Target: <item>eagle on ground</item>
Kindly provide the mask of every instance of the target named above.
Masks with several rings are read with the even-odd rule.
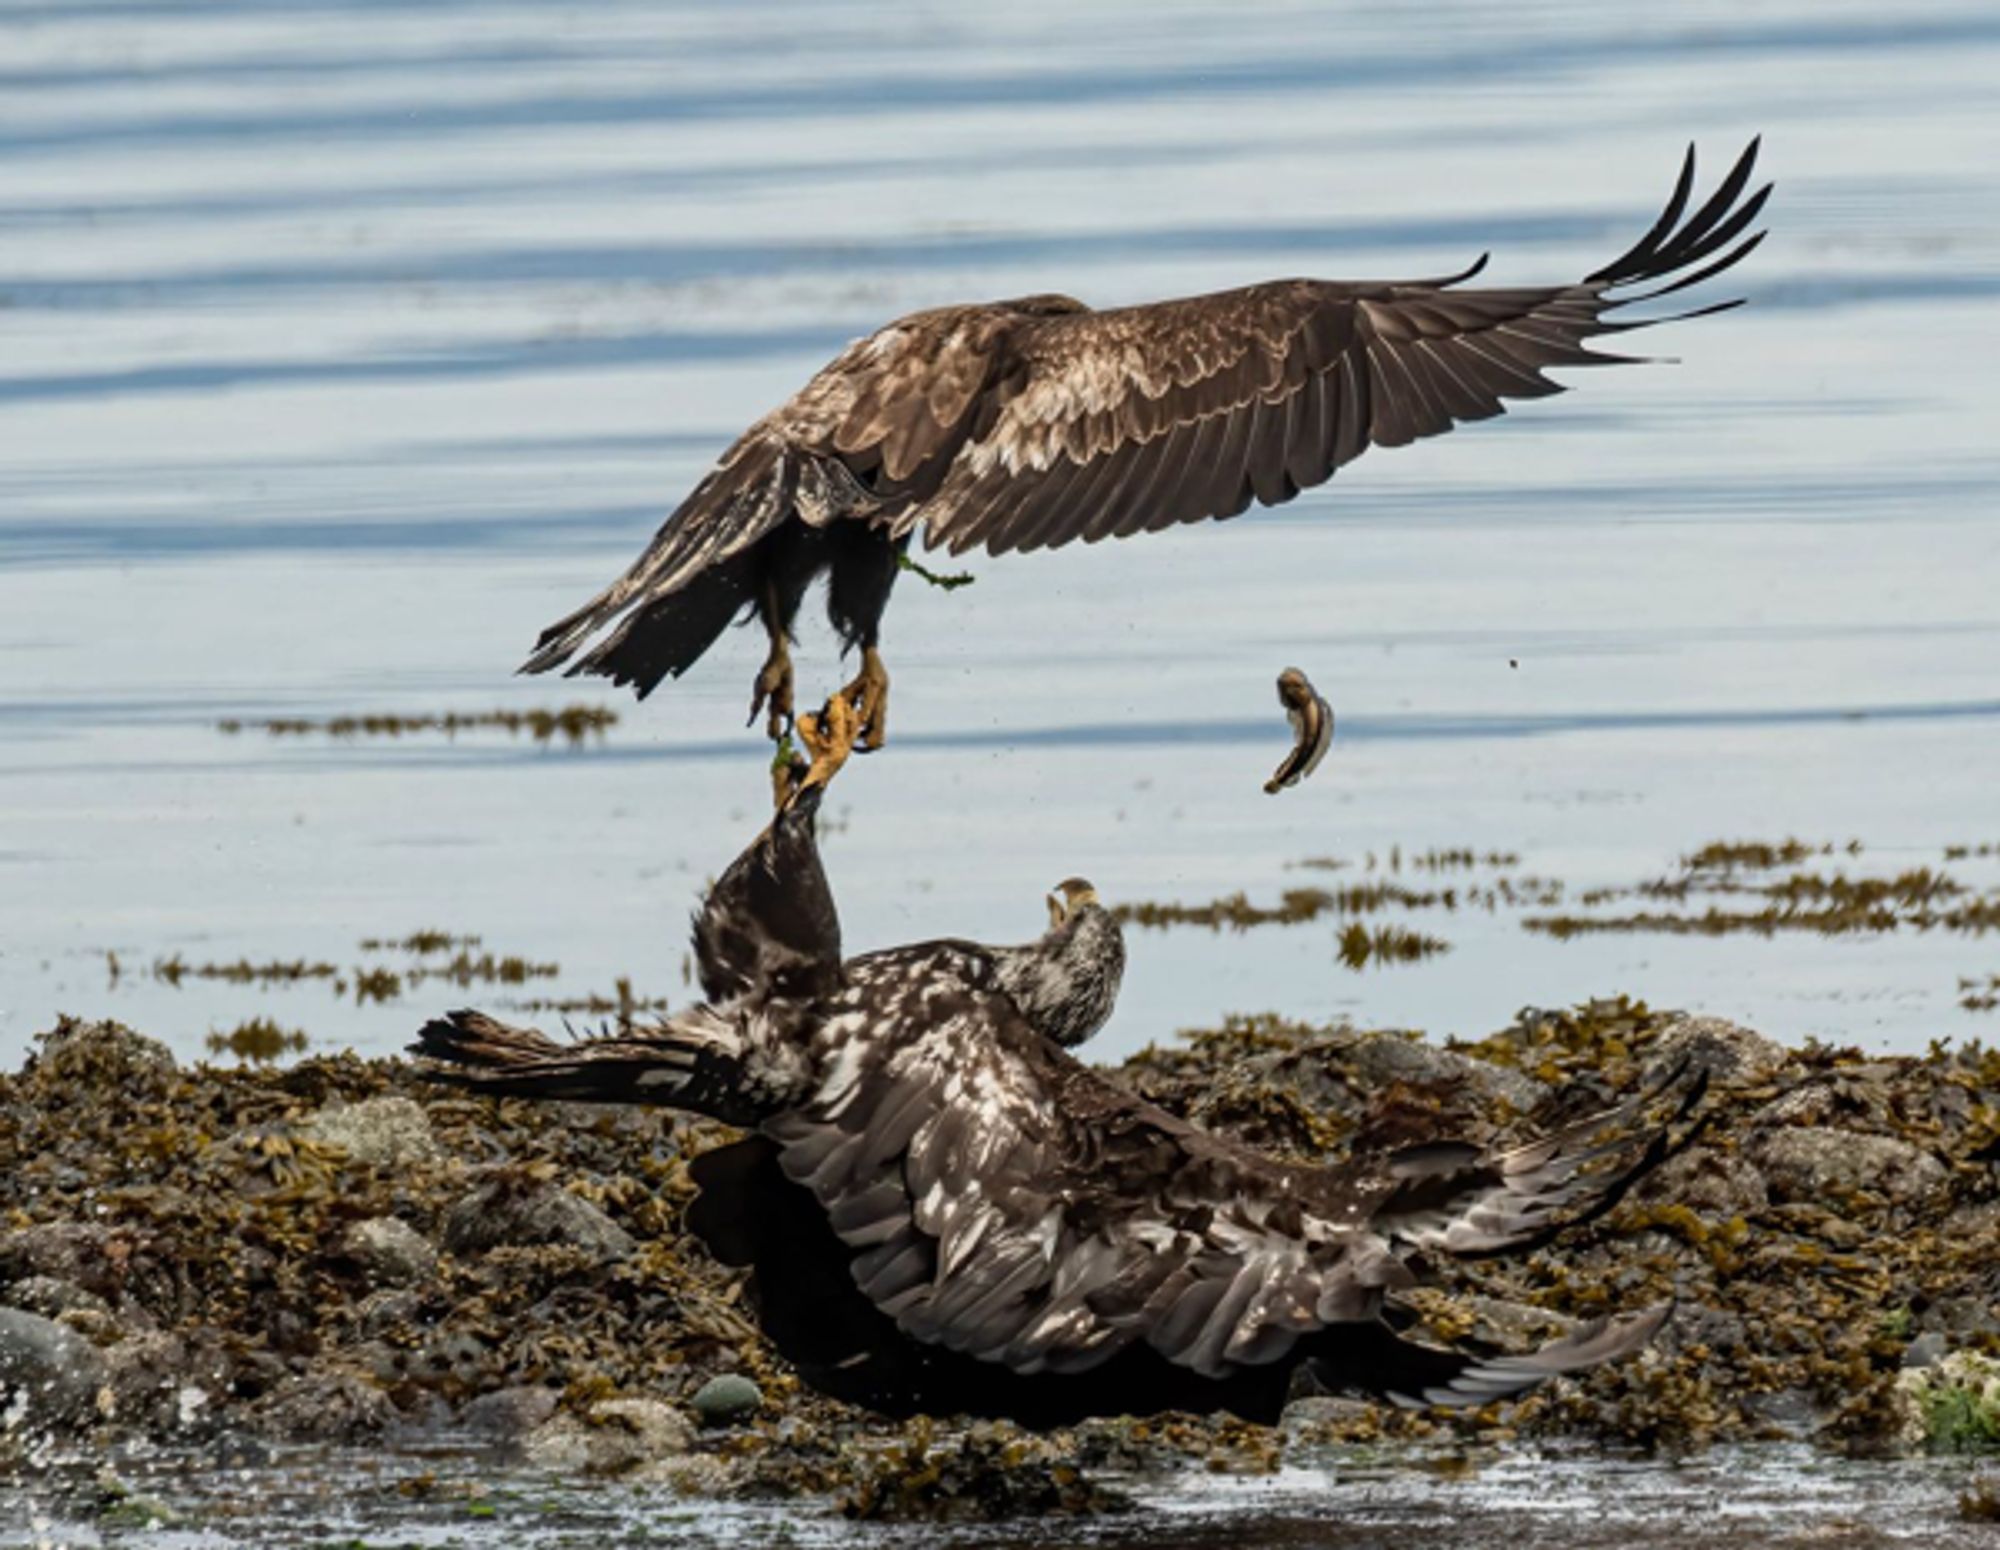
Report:
[[[1391,1328],[1416,1253],[1474,1256],[1524,1250],[1606,1209],[1663,1156],[1702,1087],[1684,1074],[1601,1115],[1526,1144],[1488,1149],[1443,1141],[1325,1167],[1281,1160],[1180,1119],[1080,1062],[1040,1023],[1078,1029],[1098,1017],[1115,971],[1054,977],[1051,1000],[1024,991],[991,949],[949,939],[843,958],[838,917],[816,846],[815,815],[826,783],[858,736],[858,712],[840,695],[798,729],[816,757],[802,785],[708,893],[694,936],[706,1001],[631,1032],[563,1044],[467,1010],[424,1026],[413,1049],[441,1079],[501,1096],[670,1105],[744,1127],[750,1134],[691,1160],[698,1193],[687,1224],[725,1264],[749,1267],[761,1327],[810,1385],[882,1413],[999,1415],[1038,1428],[1095,1415],[1186,1409],[1274,1421],[1302,1368],[1312,1381],[1412,1404],[1475,1407],[1635,1351],[1664,1323],[1665,1305],[1594,1325],[1526,1354],[1475,1354],[1415,1343]],[[1069,935],[1053,952],[1106,953]],[[1066,999],[1089,1005],[1082,1015],[1052,1015]]]
[[[664,523],[634,564],[598,596],[543,631],[522,670],[601,674],[644,695],[692,667],[737,615],[754,611],[768,632],[769,654],[753,685],[750,720],[765,710],[770,737],[782,738],[794,713],[789,634],[809,584],[826,574],[828,616],[847,649],[861,648],[860,674],[843,690],[861,710],[866,748],[885,738],[888,678],[879,650],[881,617],[916,529],[930,548],[1002,554],[1133,535],[1286,502],[1374,446],[1395,447],[1504,412],[1505,401],[1562,392],[1547,369],[1631,360],[1587,347],[1586,340],[1671,319],[1616,317],[1621,308],[1687,288],[1740,262],[1763,238],[1749,229],[1771,192],[1769,183],[1745,197],[1759,148],[1754,140],[1708,200],[1684,220],[1695,178],[1692,147],[1664,213],[1632,248],[1576,283],[1547,287],[1465,288],[1487,260],[1446,278],[1365,282],[1286,279],[1205,295],[1100,311],[1062,294],[944,307],[913,313],[852,344],[787,401],[744,432]]]

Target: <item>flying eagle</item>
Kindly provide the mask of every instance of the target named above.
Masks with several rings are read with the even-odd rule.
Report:
[[[1561,392],[1545,369],[1632,359],[1587,348],[1585,340],[1670,319],[1614,319],[1620,308],[1688,287],[1738,263],[1763,237],[1745,234],[1771,192],[1768,184],[1744,198],[1758,150],[1754,140],[1710,198],[1683,221],[1694,179],[1692,147],[1664,214],[1630,250],[1576,283],[1549,287],[1461,288],[1487,260],[1449,278],[1352,283],[1298,278],[1103,312],[1059,294],[914,312],[851,345],[792,397],[745,432],[668,518],[635,564],[598,596],[543,631],[522,670],[599,673],[644,695],[693,666],[737,614],[755,610],[769,637],[769,654],[753,685],[750,720],[768,706],[768,733],[781,738],[794,710],[788,636],[808,585],[828,574],[827,614],[847,649],[861,647],[860,673],[844,690],[862,711],[866,747],[882,745],[889,683],[879,650],[881,615],[918,525],[928,547],[1002,554],[1131,535],[1285,502],[1376,445],[1397,446],[1504,412],[1504,401]]]
[[[1636,1350],[1663,1324],[1665,1306],[1594,1326],[1524,1355],[1471,1354],[1409,1342],[1384,1320],[1413,1281],[1410,1252],[1479,1256],[1527,1248],[1604,1209],[1669,1150],[1669,1128],[1648,1120],[1657,1100],[1686,1115],[1702,1087],[1682,1076],[1601,1116],[1524,1145],[1492,1149],[1442,1142],[1330,1167],[1282,1161],[1197,1127],[1131,1094],[1039,1031],[989,950],[950,940],[843,958],[837,913],[816,847],[814,817],[826,782],[856,738],[858,713],[838,695],[821,718],[799,718],[815,764],[796,795],[711,889],[694,936],[706,1001],[639,1030],[565,1045],[466,1010],[426,1025],[414,1047],[443,1079],[489,1093],[536,1098],[662,1104],[711,1116],[753,1132],[691,1161],[699,1193],[688,1224],[724,1263],[751,1267],[761,1326],[812,1386],[887,1414],[981,1414],[1044,1428],[1096,1414],[1227,1410],[1256,1421],[1275,1420],[1300,1368],[1317,1381],[1419,1405],[1476,1406]]]

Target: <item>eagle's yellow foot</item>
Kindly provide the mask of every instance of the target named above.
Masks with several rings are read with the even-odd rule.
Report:
[[[849,701],[857,713],[863,751],[873,751],[883,746],[886,736],[886,717],[889,688],[889,676],[876,647],[863,647],[861,671],[841,692],[841,697]]]
[[[787,644],[782,633],[772,636],[769,654],[754,683],[752,701],[746,725],[754,724],[758,714],[768,706],[767,735],[775,742],[782,741],[794,723],[794,677]]]
[[[860,726],[859,712],[844,692],[831,697],[819,713],[809,713],[798,718],[795,730],[811,759],[810,766],[796,784],[793,794],[815,786],[825,786],[842,767],[854,749]]]

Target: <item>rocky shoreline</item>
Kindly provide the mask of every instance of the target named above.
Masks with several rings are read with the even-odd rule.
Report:
[[[738,1283],[680,1231],[689,1156],[724,1137],[721,1127],[646,1111],[499,1103],[438,1091],[405,1062],[338,1056],[278,1068],[179,1066],[162,1045],[110,1023],[62,1022],[0,1087],[0,1476],[57,1465],[87,1472],[136,1444],[255,1461],[304,1441],[395,1450],[452,1438],[533,1469],[661,1484],[700,1496],[805,1497],[861,1518],[971,1518],[1116,1509],[1116,1475],[1155,1469],[1269,1470],[1304,1443],[1533,1440],[1673,1451],[1773,1438],[1869,1456],[2000,1445],[2000,1054],[1973,1046],[1901,1060],[1815,1046],[1792,1051],[1734,1025],[1613,1002],[1523,1017],[1488,1040],[1443,1048],[1409,1035],[1243,1019],[1131,1058],[1118,1076],[1168,1107],[1262,1145],[1308,1157],[1445,1136],[1523,1134],[1587,1113],[1689,1058],[1711,1071],[1707,1130],[1606,1218],[1523,1260],[1443,1267],[1421,1303],[1432,1336],[1520,1346],[1597,1313],[1677,1296],[1676,1318],[1641,1358],[1469,1419],[1443,1420],[1331,1397],[1300,1397],[1279,1429],[1181,1417],[1102,1422],[1040,1438],[1002,1424],[887,1423],[804,1392],[759,1337]]]

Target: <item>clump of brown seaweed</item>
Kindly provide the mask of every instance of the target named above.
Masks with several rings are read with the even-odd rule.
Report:
[[[242,1060],[272,1061],[286,1054],[302,1053],[310,1042],[301,1030],[283,1028],[271,1019],[259,1017],[246,1020],[227,1031],[210,1032],[205,1041],[208,1051],[217,1054],[231,1054]]]

